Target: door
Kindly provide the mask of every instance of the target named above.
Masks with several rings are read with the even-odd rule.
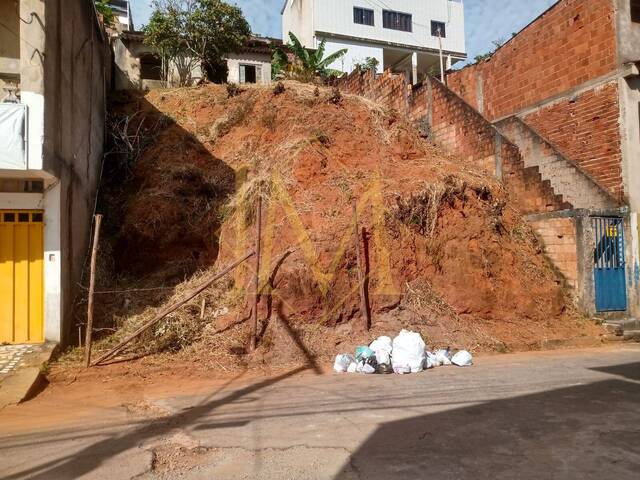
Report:
[[[38,343],[44,341],[43,328],[44,279],[43,264],[44,249],[43,238],[43,212],[24,210],[0,210],[0,343]]]
[[[624,240],[624,226],[621,218],[609,217],[593,217],[592,224],[594,229],[596,243],[594,253],[594,275],[597,312],[622,311],[627,310]]]

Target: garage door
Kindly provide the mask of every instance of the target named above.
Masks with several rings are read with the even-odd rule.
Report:
[[[0,343],[37,343],[43,341],[43,227],[43,211],[0,210]]]

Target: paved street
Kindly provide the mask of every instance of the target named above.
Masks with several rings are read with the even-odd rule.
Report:
[[[20,478],[51,479],[176,479],[462,479],[636,479],[640,468],[640,345],[629,344],[599,349],[480,357],[472,368],[445,367],[411,376],[313,375],[297,376],[295,372],[250,384],[233,381],[205,395],[179,395],[162,398],[148,398],[140,404],[105,408],[89,419],[80,418],[40,429],[32,424],[27,432],[14,427],[9,434],[0,434],[0,477],[7,480]],[[19,414],[29,404],[0,411],[0,425]]]

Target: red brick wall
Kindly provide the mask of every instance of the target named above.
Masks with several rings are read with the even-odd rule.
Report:
[[[563,0],[508,42],[493,55],[490,60],[448,74],[448,85],[474,107],[478,108],[476,98],[477,77],[482,76],[484,103],[483,115],[492,121],[515,113],[615,70],[617,65],[614,7],[614,0]]]
[[[623,201],[621,162],[621,144],[619,130],[619,102],[617,81],[613,81],[601,87],[589,90],[573,99],[569,98],[552,104],[524,117],[525,122],[532,127],[553,144],[569,158],[576,162],[612,193],[618,200]]]
[[[387,73],[377,77],[371,73],[362,75],[356,72],[338,81],[338,85],[346,93],[358,94],[398,111],[414,121],[418,121],[431,116],[431,137],[434,142],[440,145],[449,153],[475,163],[481,168],[495,175],[497,142],[498,133],[490,123],[454,93],[436,80],[425,83],[413,89],[405,85],[404,77]],[[549,183],[541,181],[537,168],[525,168],[523,160],[517,147],[501,137],[500,155],[502,166],[502,177],[516,204],[523,213],[532,213],[559,210],[570,206],[563,203],[559,197],[555,195]]]

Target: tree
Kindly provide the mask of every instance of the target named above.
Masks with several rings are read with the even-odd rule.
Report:
[[[104,25],[109,26],[113,25],[115,18],[113,11],[107,0],[95,0],[94,2],[96,10],[102,17],[102,22],[103,20]]]
[[[144,27],[146,45],[154,47],[169,63],[180,63],[187,69],[190,63],[187,59],[195,59],[211,81],[221,80],[214,72],[219,72],[225,56],[229,53],[239,51],[249,38],[251,30],[239,7],[230,5],[221,0],[155,0],[153,14],[148,25]]]
[[[317,49],[313,51],[304,47],[299,40],[293,33],[289,33],[290,40],[287,44],[287,48],[295,57],[294,61],[290,62],[285,52],[277,48],[272,62],[279,71],[286,71],[288,75],[299,80],[305,81],[309,81],[316,77],[325,78],[332,76],[338,76],[343,72],[328,68],[332,63],[341,58],[347,53],[347,49],[342,49],[324,58],[325,48],[325,40],[323,39]]]

